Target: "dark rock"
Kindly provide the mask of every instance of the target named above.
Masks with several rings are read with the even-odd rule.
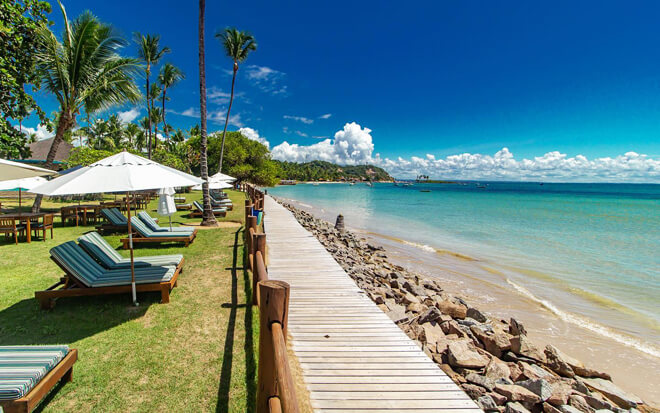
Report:
[[[481,312],[477,309],[472,307],[468,307],[466,315],[468,315],[466,316],[472,318],[481,323],[484,323],[488,321],[488,318]]]
[[[471,399],[475,400],[482,396],[486,394],[486,390],[482,387],[472,384],[466,383],[461,385],[461,387],[467,394]]]
[[[481,396],[477,399],[477,403],[481,409],[485,411],[486,412],[494,412],[498,411],[496,402],[495,401],[489,394]]]
[[[510,334],[515,336],[520,335],[524,335],[528,334],[522,323],[513,318],[511,318],[509,324],[509,332]]]
[[[506,408],[503,413],[532,413],[521,404],[516,402],[510,402],[506,404]]]
[[[421,315],[420,316],[418,320],[419,324],[423,324],[429,322],[434,321],[440,318],[441,314],[439,310],[435,307],[430,307],[428,310]]]
[[[514,384],[524,387],[538,396],[539,396],[542,401],[546,401],[552,394],[552,386],[546,380],[542,379],[529,379],[531,380],[519,381]]]

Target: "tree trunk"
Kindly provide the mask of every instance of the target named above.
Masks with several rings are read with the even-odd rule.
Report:
[[[46,158],[46,162],[43,167],[47,169],[53,169],[54,160],[60,144],[63,141],[63,137],[67,130],[71,127],[73,122],[71,114],[62,112],[60,115],[56,133]],[[43,195],[37,194],[31,209],[33,213],[39,213]]]
[[[221,173],[222,171],[224,152],[225,140],[225,136],[228,124],[228,120],[230,115],[230,111],[232,106],[234,94],[234,88],[236,76],[238,68],[237,62],[235,60],[234,64],[230,100],[226,116],[226,120],[225,125],[223,130],[221,148],[221,154],[219,164],[218,173]]]
[[[169,133],[169,129],[167,126],[166,121],[165,110],[166,90],[166,86],[163,86],[162,103],[162,111],[163,129],[168,143],[170,138]]]
[[[151,139],[151,127],[152,129],[151,120],[152,115],[150,107],[150,90],[149,83],[150,65],[151,64],[147,63],[146,89],[147,110],[148,126],[147,146],[148,150],[148,158],[151,159],[152,146]]]
[[[199,66],[200,88],[200,118],[201,140],[201,154],[200,159],[201,173],[201,177],[204,181],[202,186],[203,196],[203,205],[204,209],[203,213],[202,226],[212,226],[216,225],[215,217],[211,206],[208,183],[207,133],[206,104],[206,89],[205,66],[204,36],[205,32],[204,26],[205,4],[205,0],[199,0]]]

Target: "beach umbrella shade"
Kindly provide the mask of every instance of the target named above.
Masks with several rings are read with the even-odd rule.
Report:
[[[0,181],[12,180],[26,178],[41,176],[48,176],[57,174],[58,172],[47,169],[37,167],[18,162],[9,161],[4,159],[0,159]]]
[[[234,186],[233,185],[227,182],[223,181],[219,181],[211,182],[209,179],[209,189],[215,189],[215,190],[232,188]],[[198,184],[198,185],[192,187],[192,189],[197,190],[202,190],[202,184]]]
[[[19,191],[19,214],[22,201],[22,191],[29,190],[38,186],[44,183],[48,182],[45,178],[39,177],[33,177],[29,178],[25,178],[4,181],[0,181],[0,191]]]
[[[176,205],[174,201],[173,195],[175,194],[175,190],[172,188],[163,188],[158,191],[159,197],[158,207],[157,210],[158,214],[164,216],[168,216],[169,220],[170,230],[172,229],[172,224],[171,217],[177,210]]]
[[[237,179],[235,178],[230,176],[222,173],[217,173],[209,177],[209,182],[222,181],[229,182],[233,182]]]
[[[126,192],[129,200],[132,193],[139,191],[175,187],[187,187],[199,184],[202,180],[194,176],[163,165],[151,160],[124,151],[96,162],[34,188],[30,192],[49,196],[62,195]],[[128,231],[131,267],[132,287],[132,295],[133,301],[137,306],[134,268],[134,260],[131,221],[131,211],[130,202],[128,202]]]

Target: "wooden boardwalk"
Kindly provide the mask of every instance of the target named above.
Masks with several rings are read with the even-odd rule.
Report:
[[[289,324],[290,344],[301,365],[306,386],[310,393],[311,403],[316,412],[346,413],[353,412],[451,412],[472,413],[480,411],[477,405],[409,338],[364,293],[310,232],[304,229],[288,210],[266,195],[265,200],[265,225],[268,249],[268,279],[283,280],[291,285]]]

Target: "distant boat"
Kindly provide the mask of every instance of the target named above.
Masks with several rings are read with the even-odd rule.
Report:
[[[366,185],[372,187],[373,187],[373,184],[371,182],[367,182]]]
[[[477,183],[476,186],[477,188],[484,189],[488,186],[483,184]]]
[[[545,184],[542,182],[540,182],[539,185],[542,186]]]
[[[431,190],[427,189],[424,189],[420,190],[420,192],[431,192]]]
[[[356,184],[354,182],[350,182],[349,185],[352,186]]]

